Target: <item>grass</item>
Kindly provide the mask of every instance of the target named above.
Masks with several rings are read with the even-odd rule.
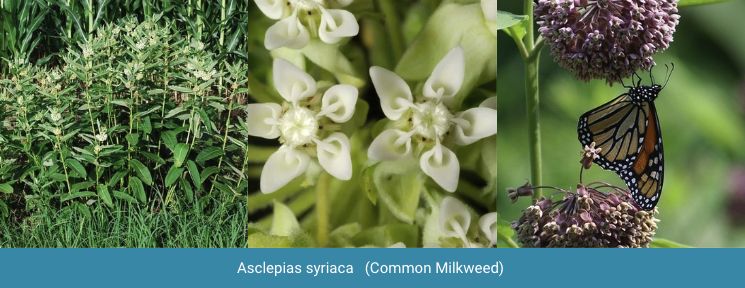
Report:
[[[190,210],[175,215],[167,212],[153,213],[130,205],[123,209],[108,209],[98,206],[91,209],[91,217],[69,210],[59,210],[47,208],[20,221],[0,221],[0,248],[36,248],[40,247],[75,248],[126,247],[149,248],[180,248],[189,247],[212,248],[233,248],[246,246],[247,209],[241,203],[233,209],[214,209],[214,213],[207,215],[198,214]]]

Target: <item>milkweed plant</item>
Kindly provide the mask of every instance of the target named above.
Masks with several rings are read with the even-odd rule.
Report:
[[[678,6],[701,4],[695,1],[675,0],[643,1],[631,0],[524,0],[522,14],[496,10],[496,25],[491,28],[512,38],[525,65],[524,70],[528,145],[525,152],[530,165],[529,182],[517,188],[508,188],[506,195],[513,204],[520,197],[531,197],[534,203],[524,209],[519,219],[499,219],[497,226],[498,234],[497,247],[658,247],[679,246],[668,240],[655,241],[654,237],[659,221],[655,217],[659,210],[644,211],[634,202],[627,187],[619,187],[594,179],[584,183],[580,172],[576,191],[545,185],[542,180],[542,144],[539,113],[539,61],[542,51],[546,48],[554,62],[577,80],[585,82],[596,79],[603,80],[610,86],[643,71],[649,71],[655,64],[653,57],[669,48],[680,19]],[[591,168],[593,162],[603,151],[592,144],[582,150],[579,157],[568,157],[566,163],[579,166],[580,171]],[[545,196],[542,190],[553,191]]]
[[[271,55],[271,70],[250,72],[246,125],[250,150],[255,150],[249,176],[259,188],[248,193],[247,205],[256,210],[274,204],[270,216],[251,226],[252,232],[248,237],[248,247],[496,247],[496,99],[494,82],[496,77],[496,38],[494,33],[496,1],[423,1],[407,4],[400,1],[254,0],[266,22],[256,37],[263,43],[254,53]]]

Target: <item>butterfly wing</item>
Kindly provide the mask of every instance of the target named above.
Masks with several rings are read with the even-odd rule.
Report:
[[[596,147],[601,148],[600,155],[594,162],[604,169],[619,173],[628,169],[635,161],[641,149],[647,130],[647,116],[650,112],[650,106],[645,103],[641,105],[634,102],[629,94],[625,93],[607,103],[587,112],[580,117],[578,125],[578,136],[580,143],[584,146],[595,142]]]
[[[661,194],[664,175],[663,146],[661,131],[655,106],[651,101],[644,104],[649,107],[647,117],[646,134],[637,158],[632,165],[619,174],[630,190],[635,202],[645,210],[652,210],[658,202]]]

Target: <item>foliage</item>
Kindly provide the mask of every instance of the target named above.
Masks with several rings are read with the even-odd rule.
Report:
[[[22,58],[6,60],[11,70],[7,78],[0,80],[0,114],[3,124],[0,134],[0,175],[6,195],[0,199],[7,206],[10,199],[17,199],[32,214],[53,207],[90,216],[92,207],[104,205],[121,209],[130,203],[141,205],[154,212],[163,210],[175,214],[191,208],[198,214],[210,207],[232,208],[248,185],[244,175],[248,159],[243,116],[246,99],[247,65],[241,60],[223,61],[202,42],[173,33],[170,27],[174,21],[157,16],[141,23],[131,16],[123,19],[116,25],[109,25],[97,30],[96,37],[87,42],[78,42],[63,54],[59,66],[54,67],[33,65]],[[11,213],[19,213],[24,207],[15,207]]]

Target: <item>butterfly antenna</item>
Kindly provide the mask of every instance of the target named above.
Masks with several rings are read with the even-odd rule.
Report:
[[[674,63],[671,62],[671,67],[669,67],[669,74],[667,69],[668,67],[667,63],[666,66],[666,75],[667,75],[664,83],[662,87],[664,89],[666,86],[673,72],[675,67]]]
[[[638,80],[637,79],[636,87],[639,87],[641,83],[642,79],[638,74],[636,71],[634,71],[633,76],[635,76]],[[633,85],[633,82],[632,83]]]
[[[619,76],[619,81],[622,85],[625,88],[630,89],[628,88],[632,88],[634,87],[627,86],[623,81],[623,77]],[[632,82],[633,84],[633,81]]]
[[[651,68],[650,66],[649,73],[651,81],[651,84],[654,86],[655,85],[654,76],[652,72],[652,68],[655,66],[652,66]]]

